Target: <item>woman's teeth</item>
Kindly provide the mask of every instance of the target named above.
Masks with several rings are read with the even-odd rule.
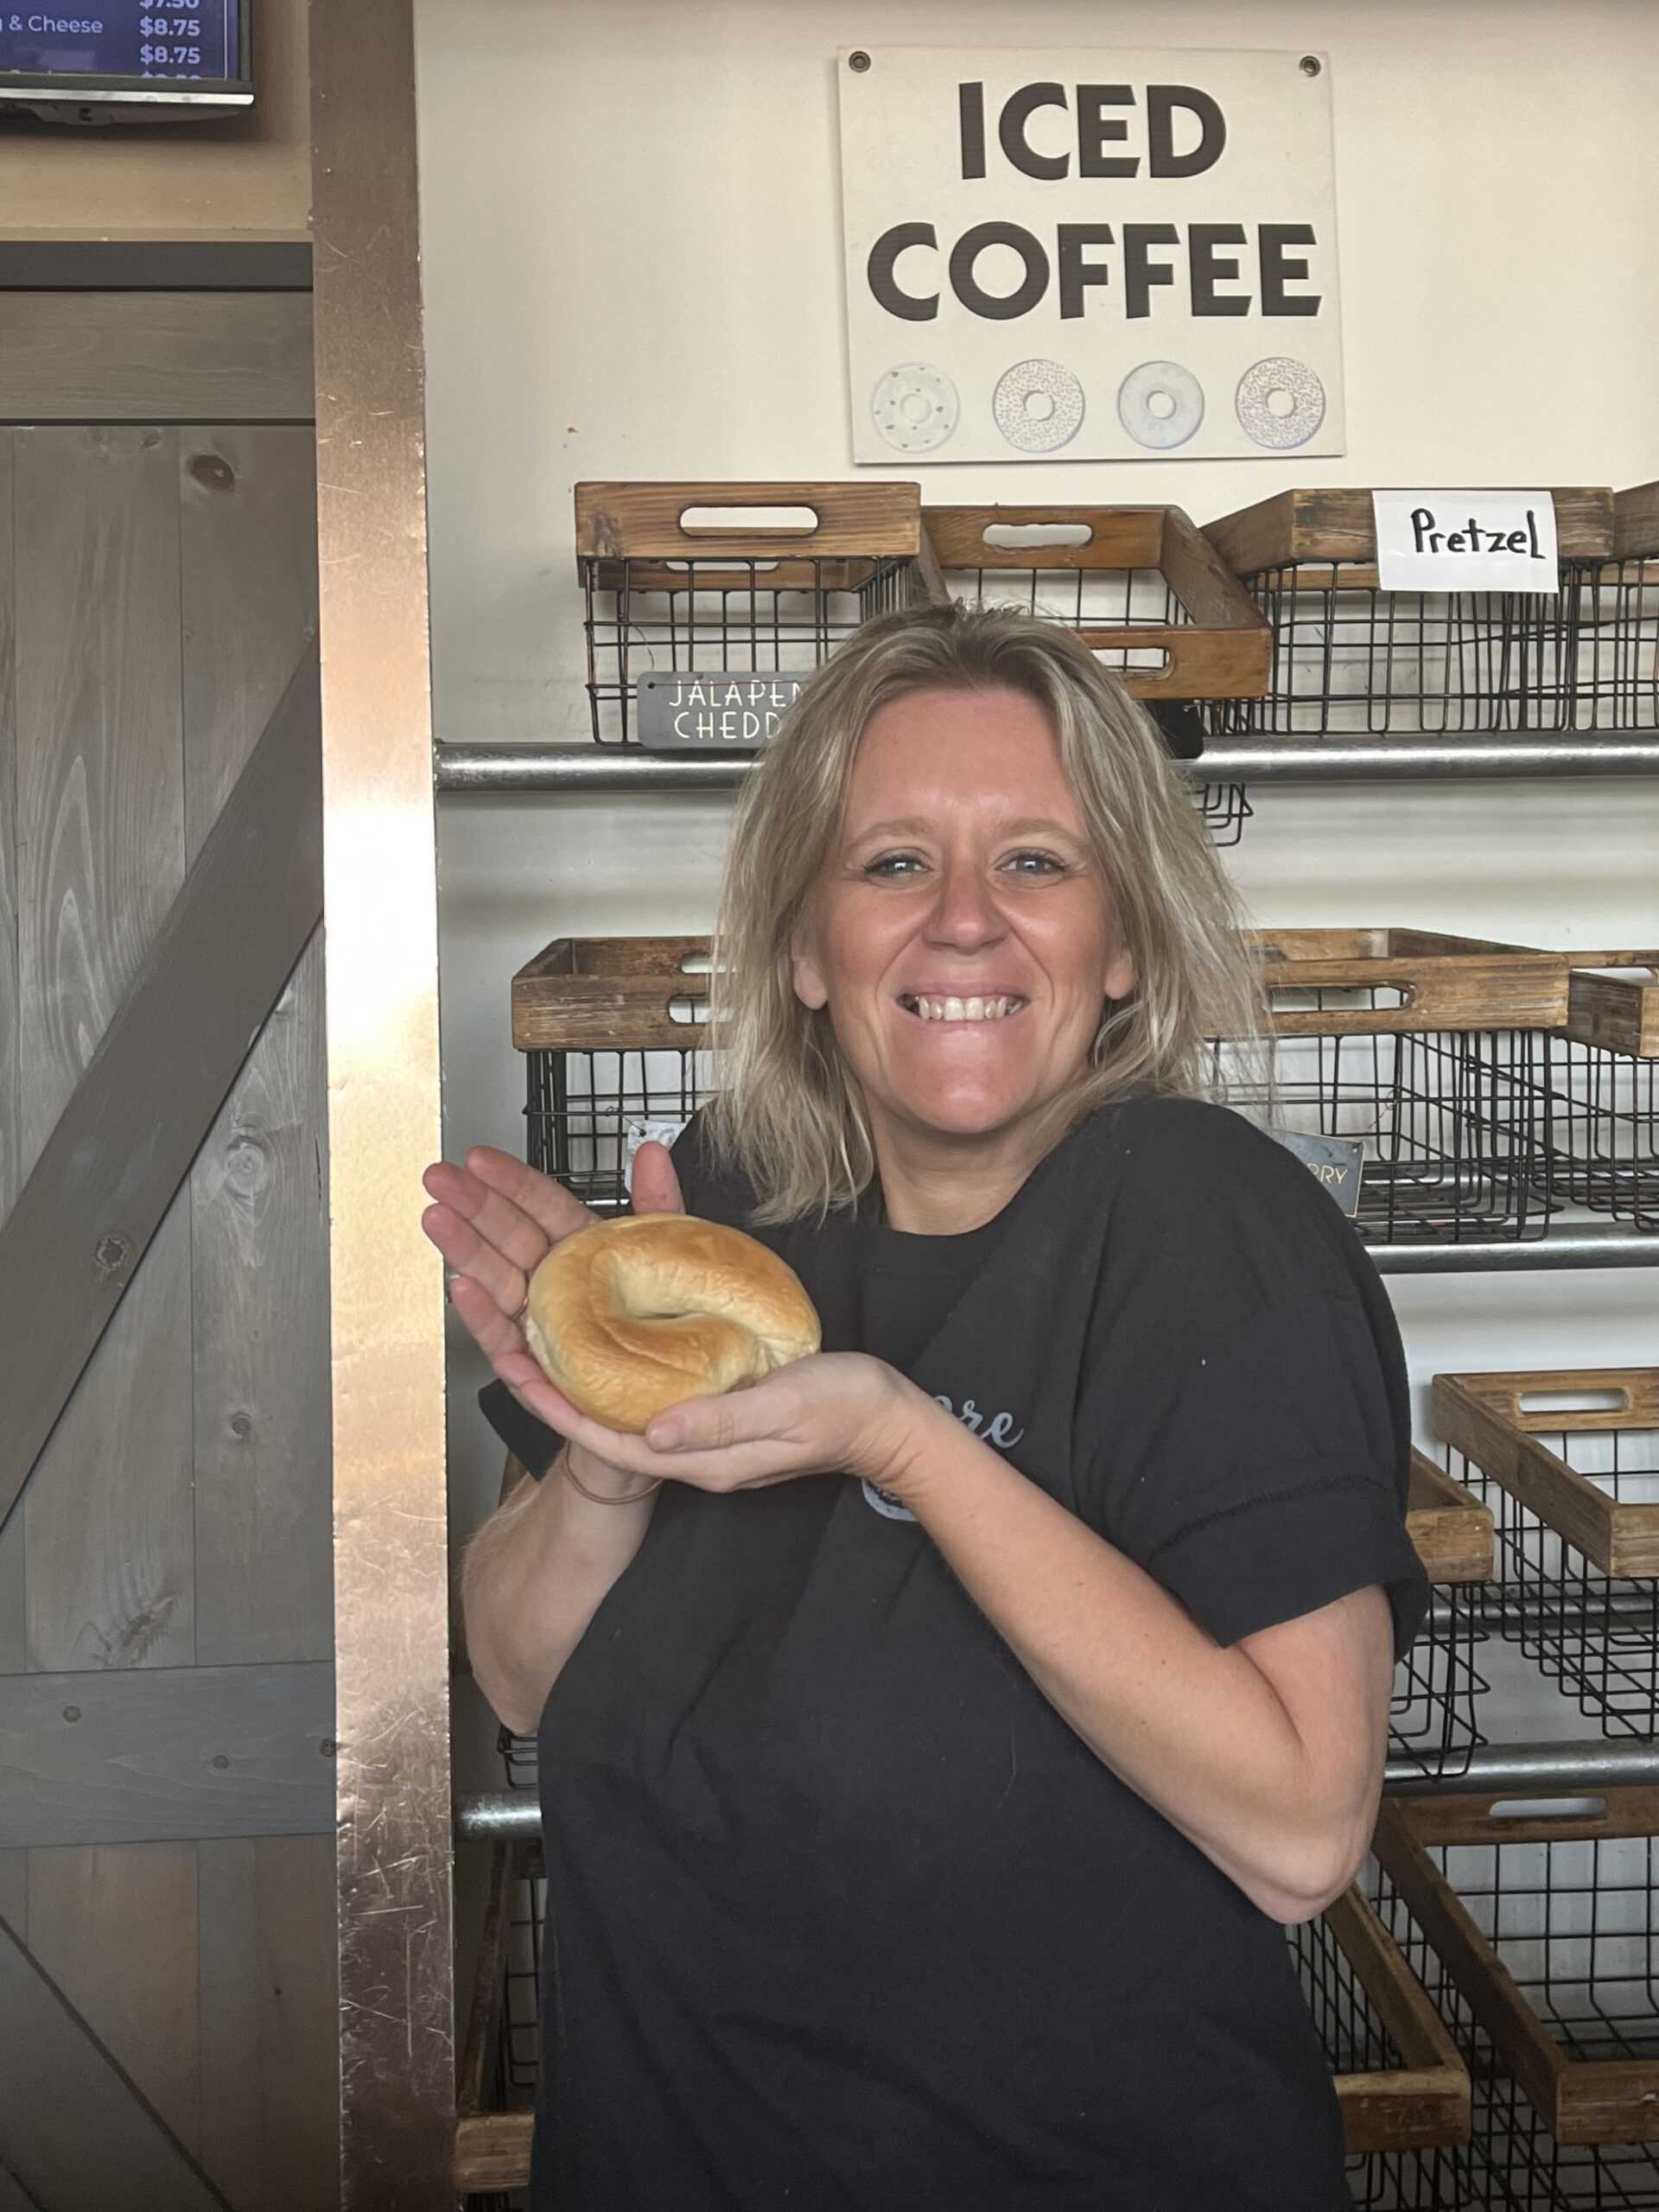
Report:
[[[948,996],[907,996],[903,1002],[924,1020],[966,1021],[987,1021],[1000,1019],[1019,1009],[1025,1002],[1022,997],[1005,995],[960,997]]]

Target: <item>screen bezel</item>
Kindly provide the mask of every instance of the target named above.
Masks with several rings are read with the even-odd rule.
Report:
[[[70,107],[78,104],[128,103],[143,105],[245,108],[253,105],[255,89],[251,44],[252,0],[237,0],[238,45],[242,67],[238,77],[175,79],[96,73],[0,71],[0,101],[30,104],[53,99]]]

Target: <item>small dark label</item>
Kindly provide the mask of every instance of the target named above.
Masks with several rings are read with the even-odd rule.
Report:
[[[1360,1140],[1274,1131],[1282,1146],[1302,1161],[1347,1216],[1352,1217],[1357,1211],[1363,1171],[1363,1147]]]
[[[640,677],[637,688],[636,732],[639,744],[647,749],[755,750],[775,737],[779,722],[812,674],[706,671],[655,672]]]

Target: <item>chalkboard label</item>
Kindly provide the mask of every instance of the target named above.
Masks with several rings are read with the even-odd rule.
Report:
[[[1357,1211],[1363,1170],[1363,1146],[1360,1140],[1303,1135],[1274,1131],[1283,1147],[1302,1160],[1347,1217],[1353,1217]]]
[[[775,737],[781,719],[809,680],[812,671],[768,674],[748,671],[657,671],[641,677],[638,683],[636,729],[639,743],[646,749],[754,750]]]

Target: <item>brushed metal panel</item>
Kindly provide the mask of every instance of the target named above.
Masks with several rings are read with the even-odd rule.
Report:
[[[423,396],[411,0],[357,0],[312,9],[314,219],[329,1122],[342,2193],[346,2207],[452,2212],[454,2115],[442,1272],[419,1230],[420,1171],[440,1150],[435,857],[427,603]]]

